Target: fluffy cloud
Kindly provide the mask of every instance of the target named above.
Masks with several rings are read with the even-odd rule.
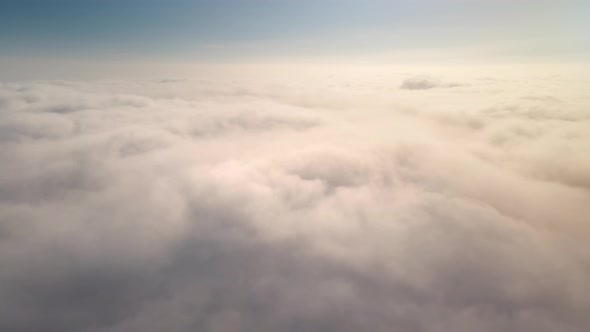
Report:
[[[460,77],[469,85],[417,95],[394,86],[404,75],[380,76],[370,72],[329,76],[220,78],[89,83],[49,82],[0,85],[0,330],[15,331],[378,331],[584,331],[590,324],[590,226],[590,159],[582,151],[590,150],[590,132],[585,107],[590,96],[570,79]]]
[[[448,88],[462,86],[458,83],[446,83],[442,82],[438,79],[427,76],[416,76],[414,77],[408,78],[403,81],[400,87],[401,89],[410,90],[424,90],[436,88]]]

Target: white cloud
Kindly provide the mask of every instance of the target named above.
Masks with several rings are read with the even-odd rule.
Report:
[[[430,77],[426,76],[417,76],[406,79],[402,82],[401,89],[412,90],[426,90],[436,88],[449,88],[461,86],[463,84],[455,83],[445,83],[435,78]]]
[[[365,73],[300,73],[288,76],[226,76],[201,79],[79,83],[59,81],[0,85],[0,322],[0,330],[15,331],[392,331],[583,331],[590,323],[586,313],[590,310],[589,158],[584,154],[590,135],[584,107],[590,96],[571,79],[516,78],[499,74],[492,80],[449,74],[449,81],[466,82],[456,89],[439,89],[417,94],[397,88],[405,75]]]

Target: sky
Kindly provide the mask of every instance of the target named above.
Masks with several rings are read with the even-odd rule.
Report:
[[[379,57],[395,59],[392,54],[423,49],[443,51],[453,49],[477,51],[479,56],[502,58],[519,57],[541,57],[553,61],[579,60],[588,53],[588,2],[578,0],[520,0],[516,1],[466,0],[372,0],[368,1],[346,0],[216,0],[131,0],[127,1],[105,0],[2,0],[0,4],[0,57],[39,57],[91,59],[140,59],[160,61],[221,61],[232,62],[277,59],[312,59],[337,56],[347,58]],[[429,59],[436,62],[444,59]]]
[[[172,0],[0,0],[0,331],[35,332],[498,332],[588,332],[590,317],[590,123],[589,2],[579,0],[234,0],[204,1]]]

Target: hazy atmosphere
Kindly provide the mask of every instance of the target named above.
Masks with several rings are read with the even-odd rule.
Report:
[[[590,3],[579,0],[217,0],[0,0],[0,331],[15,332],[282,332],[587,332],[590,328],[590,41]]]

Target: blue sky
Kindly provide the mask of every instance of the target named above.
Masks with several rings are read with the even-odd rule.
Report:
[[[585,49],[588,7],[586,1],[560,0],[389,0],[107,0],[0,0],[0,56],[102,57],[106,56],[158,58],[236,58],[250,56],[297,56],[374,53],[420,48],[440,48],[506,44],[511,45],[522,43],[524,50],[512,50],[517,53],[542,53],[560,51],[579,52]]]

